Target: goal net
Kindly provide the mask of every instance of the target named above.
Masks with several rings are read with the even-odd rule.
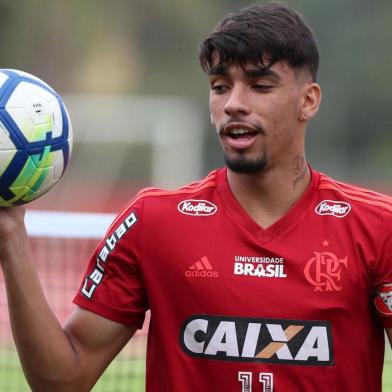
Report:
[[[30,242],[40,279],[48,301],[57,318],[63,323],[70,313],[73,307],[72,300],[79,286],[88,261],[99,241],[104,235],[109,225],[114,218],[114,214],[82,213],[37,211],[27,211],[26,222],[30,238]],[[144,391],[145,349],[147,324],[132,339],[106,371],[96,385],[93,390],[105,392]],[[23,376],[11,334],[3,276],[0,273],[0,391],[19,392],[29,390]]]

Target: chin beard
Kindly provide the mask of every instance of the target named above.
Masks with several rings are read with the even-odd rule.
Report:
[[[225,153],[224,159],[227,166],[230,170],[236,173],[245,174],[255,174],[264,171],[267,165],[268,160],[266,155],[264,153],[259,159],[251,159],[247,158],[243,155],[239,155],[238,157],[232,158],[228,157]]]

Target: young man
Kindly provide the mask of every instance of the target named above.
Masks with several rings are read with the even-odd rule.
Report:
[[[228,167],[210,173],[206,178],[175,191],[144,189],[120,213],[94,254],[75,300],[77,307],[64,327],[60,326],[47,306],[34,271],[23,222],[23,210],[19,208],[2,210],[0,220],[0,254],[7,285],[10,311],[15,339],[26,375],[33,389],[39,391],[85,391],[90,389],[108,364],[142,324],[146,310],[152,310],[147,353],[147,391],[291,391],[380,391],[384,344],[384,328],[391,337],[392,253],[392,200],[380,194],[335,181],[311,169],[306,162],[304,150],[305,130],[309,120],[317,113],[321,94],[317,83],[318,51],[313,34],[300,15],[282,4],[271,3],[247,8],[225,18],[200,47],[200,61],[209,78],[211,119],[218,132]]]

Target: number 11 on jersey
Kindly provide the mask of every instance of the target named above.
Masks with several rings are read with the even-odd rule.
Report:
[[[252,392],[252,382],[253,376],[252,372],[247,372],[241,371],[239,372],[238,373],[238,381],[241,383],[242,387],[242,392]],[[259,373],[259,379],[258,381],[262,384],[262,388],[261,391],[264,392],[273,392],[273,374],[271,373],[266,373],[263,372]]]

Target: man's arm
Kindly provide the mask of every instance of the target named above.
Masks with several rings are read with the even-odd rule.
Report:
[[[29,246],[27,233],[24,224],[24,207],[13,207],[0,210],[0,261],[4,274],[12,329],[19,356],[27,379],[33,391],[89,391],[109,363],[131,337],[136,329],[109,320],[77,307],[63,329],[55,317],[48,305],[39,282]]]

